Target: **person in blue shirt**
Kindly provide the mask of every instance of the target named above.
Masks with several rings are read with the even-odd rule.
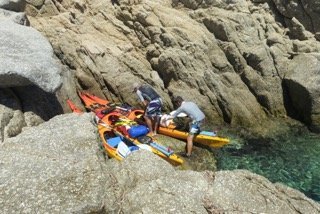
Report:
[[[199,133],[202,123],[204,122],[205,116],[204,114],[194,102],[186,101],[184,101],[182,97],[178,96],[174,98],[174,102],[178,107],[178,109],[168,118],[166,119],[172,119],[176,117],[181,113],[185,113],[191,120],[190,124],[189,125],[189,133],[187,139],[186,152],[185,157],[190,157],[192,152],[194,135]]]
[[[135,83],[133,85],[133,89],[134,91],[138,96],[141,102],[145,107],[145,109],[144,118],[146,122],[149,129],[149,134],[150,132],[151,136],[155,136],[157,134],[157,130],[158,130],[161,113],[162,104],[162,100],[158,93],[149,85],[145,84]]]

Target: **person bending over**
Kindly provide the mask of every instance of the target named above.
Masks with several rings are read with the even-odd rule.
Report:
[[[189,124],[189,133],[187,139],[186,152],[185,156],[190,157],[192,152],[194,135],[199,133],[200,132],[200,128],[205,118],[204,114],[194,102],[186,101],[184,101],[182,97],[178,96],[174,98],[174,102],[178,107],[174,114],[169,117],[173,119],[174,118],[182,112],[186,114],[191,120]]]
[[[151,136],[156,136],[159,125],[159,122],[161,114],[162,102],[161,98],[155,90],[150,86],[146,84],[133,83],[133,87],[134,91],[138,96],[140,100],[143,104],[145,108],[144,118],[146,122],[149,129],[149,134],[150,132]]]

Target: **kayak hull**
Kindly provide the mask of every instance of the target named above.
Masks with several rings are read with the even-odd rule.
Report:
[[[206,135],[202,135],[198,134],[200,135],[195,135],[193,142],[208,146],[210,147],[217,148],[223,147],[225,145],[229,143],[229,139],[225,138],[208,136]],[[161,134],[179,139],[186,140],[188,135],[188,132],[181,131],[174,129],[163,127],[159,127],[159,128],[158,132]]]
[[[211,136],[200,134],[194,136],[193,142],[215,148],[220,148],[229,143],[229,139],[221,137],[215,136]],[[165,127],[160,126],[158,130],[158,133],[175,138],[183,140],[187,140],[188,132],[182,131],[175,129],[175,126]],[[143,110],[132,110],[128,116],[129,119],[134,120],[144,114]]]
[[[82,113],[82,112],[72,101],[68,99],[67,102],[67,103],[72,111],[73,112],[78,113]]]
[[[196,135],[195,136],[193,142],[215,148],[220,148],[229,143],[230,142],[228,138],[226,138],[215,136],[211,136],[200,134]],[[158,133],[175,138],[187,141],[188,132],[182,131],[175,129],[175,126],[165,127],[161,127],[160,125],[158,132]],[[93,95],[91,95],[87,93],[80,93],[80,96],[87,108],[93,105],[97,105],[97,104],[101,105],[105,109],[110,102],[108,100],[102,99]],[[136,120],[136,119],[141,117],[144,113],[144,111],[139,109],[135,109],[137,110],[132,110],[128,112],[125,112],[121,111],[121,114],[125,116],[129,119],[132,120]],[[95,112],[101,111],[101,108],[97,108],[99,109]],[[93,109],[91,109],[91,111],[96,111]]]
[[[101,119],[100,124],[98,124],[98,128],[100,137],[102,141],[103,146],[107,154],[110,158],[114,158],[118,160],[123,160],[122,156],[118,154],[117,149],[109,145],[108,141],[105,137],[105,133],[112,131],[115,135],[120,136],[131,142],[135,145],[139,147],[142,143],[137,139],[133,138],[117,129],[117,127],[113,127],[112,117],[117,116],[115,117],[120,117],[127,118],[123,115],[123,111],[119,112],[118,113],[116,108],[115,110],[104,115]],[[98,115],[101,111],[111,108],[107,105],[111,102],[101,99],[93,95],[86,93],[79,93],[80,97],[84,103],[86,108]],[[160,151],[148,145],[143,145],[150,151],[175,166],[181,165],[185,161],[177,155],[173,154],[167,155]],[[154,141],[154,139],[151,140]]]
[[[148,146],[149,148],[148,150],[152,152],[170,163],[173,165],[177,166],[182,164],[183,163],[183,159],[178,156],[179,155],[173,154],[172,154],[168,156],[163,153],[160,151],[150,146]],[[115,117],[124,118],[124,119],[128,119],[120,113],[116,112],[112,112],[103,117],[101,121],[105,124],[111,126],[115,125],[113,123]],[[131,142],[135,145],[139,147],[142,143],[137,139],[136,138],[132,138],[127,134],[123,132],[122,132],[120,128],[115,127],[113,130],[115,134],[124,138]],[[151,136],[152,141],[154,141]]]
[[[112,132],[112,130],[111,129],[101,125],[98,125],[98,129],[99,135],[102,141],[102,144],[109,158],[114,158],[120,161],[124,159],[123,158],[117,151],[116,148],[112,147],[108,142],[109,141],[105,138],[105,134],[108,132]]]

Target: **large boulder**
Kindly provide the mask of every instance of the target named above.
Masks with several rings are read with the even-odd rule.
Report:
[[[142,150],[134,152],[121,162],[114,159],[106,160],[100,147],[96,127],[92,122],[93,114],[67,114],[58,116],[36,127],[25,128],[21,135],[5,140],[0,147],[1,163],[0,180],[0,207],[4,213],[47,213],[177,213],[218,213],[222,212],[235,213],[320,213],[320,205],[294,189],[278,184],[273,184],[264,177],[243,170],[214,172],[210,171],[196,172],[188,170],[179,170],[158,156],[148,151]]]
[[[0,8],[1,8],[12,11],[19,12],[23,12],[25,8],[26,4],[26,0],[0,0]]]
[[[29,22],[25,13],[23,12],[16,12],[5,10],[0,8],[0,20],[8,19],[18,24],[23,25],[29,25]]]
[[[320,132],[320,68],[320,54],[311,54],[299,55],[293,58],[291,66],[292,66],[291,72],[286,75],[284,79],[284,84],[287,90],[288,97],[287,108],[291,115],[291,116],[303,121],[310,126],[313,131]]]
[[[19,136],[6,140],[0,147],[1,164],[0,177],[0,202],[1,212],[6,213],[32,213],[36,212],[43,213],[47,212],[56,213],[97,213],[102,210],[104,194],[103,187],[105,180],[102,168],[102,164],[104,160],[97,141],[96,128],[91,122],[92,115],[88,114],[77,115],[73,114],[65,114],[67,115],[58,116],[47,122],[42,124],[37,127],[29,128],[24,131]]]
[[[165,161],[158,157],[146,151],[139,151],[134,153],[122,162],[111,161],[107,163],[108,170],[105,173],[108,178],[105,188],[106,195],[105,200],[105,209],[107,213],[121,212],[126,213],[221,213],[306,213],[318,213],[320,210],[320,205],[305,196],[301,193],[288,187],[278,184],[273,184],[265,178],[245,170],[211,172],[177,171]]]
[[[0,87],[4,88],[7,87],[11,87],[31,85],[36,85],[47,92],[54,92],[61,86],[60,68],[53,56],[53,51],[49,42],[37,31],[33,28],[17,24],[11,21],[0,21]]]
[[[212,189],[212,199],[213,211],[215,207],[220,211],[224,211],[244,213],[244,212],[253,213],[274,213],[281,214],[304,213],[320,213],[320,206],[318,202],[313,201],[300,192],[278,183],[273,184],[265,178],[256,174],[251,173],[245,170],[235,170],[233,171],[221,171],[216,173]]]

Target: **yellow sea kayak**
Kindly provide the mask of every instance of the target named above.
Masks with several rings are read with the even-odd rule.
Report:
[[[229,139],[216,136],[211,136],[200,134],[194,136],[193,142],[194,142],[205,145],[210,147],[219,148],[229,143]],[[165,127],[159,127],[159,128],[158,132],[161,134],[179,139],[186,140],[188,135],[188,132],[180,131],[179,130]]]

